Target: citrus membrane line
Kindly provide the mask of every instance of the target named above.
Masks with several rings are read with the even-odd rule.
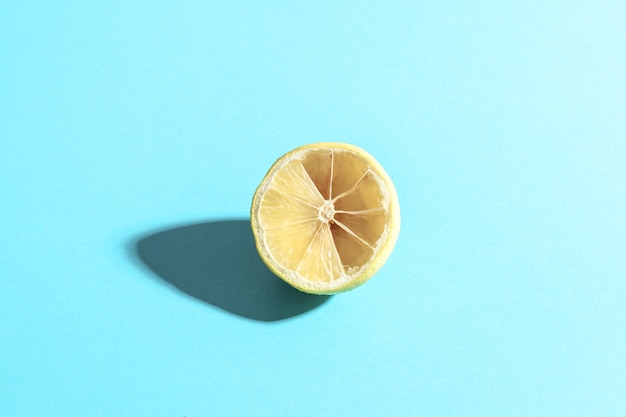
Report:
[[[317,218],[319,217],[309,217],[311,218],[307,218],[295,221],[281,223],[279,227],[291,226],[299,224],[311,222],[319,219]]]
[[[321,202],[325,201],[324,197],[318,189],[313,179],[309,173],[304,166],[301,160],[298,159],[294,161],[297,162],[298,170],[301,171],[302,176],[305,180],[306,184],[306,188],[311,191],[315,194],[315,198]],[[318,209],[318,206],[312,205],[313,208]]]
[[[296,201],[314,209],[317,211],[318,207],[315,205],[306,201],[289,194],[284,191],[281,190],[276,188],[272,188],[272,190],[288,198],[289,199]],[[323,202],[323,198],[320,193],[320,197]]]
[[[317,236],[320,232],[322,228],[325,224],[323,223],[319,223],[315,231],[307,244],[307,246],[304,252],[306,254],[317,237]],[[294,269],[294,270],[298,270],[298,269],[306,257],[307,256],[302,256],[299,260]]]
[[[377,207],[375,208],[359,210],[335,210],[335,213],[340,214],[358,215],[376,213],[382,212],[386,212],[388,210],[384,207]]]
[[[329,190],[329,198],[332,199],[332,187],[334,176],[334,150],[331,150],[331,154],[330,156],[331,160],[330,167],[330,171]]]
[[[335,219],[334,222],[336,224],[350,235],[369,248],[373,251],[377,250],[370,244],[362,238],[359,236],[348,227],[339,221]]]
[[[338,278],[340,278],[341,275],[335,278],[333,278],[333,272],[335,264],[331,256],[329,259],[329,263],[330,264],[325,267],[328,273],[328,280],[325,282],[330,282]],[[336,254],[336,255],[339,260],[340,261],[336,264],[338,265],[340,270],[344,272],[344,266],[340,259],[338,254]]]
[[[343,192],[338,195],[331,200],[334,204],[337,200],[346,196],[350,194],[356,190],[360,184],[366,177],[370,172],[369,168],[368,168],[350,189]]]
[[[340,267],[343,271],[343,265],[335,245],[333,243],[332,233],[328,224],[327,223],[324,229],[326,233],[325,237],[330,238],[331,243],[328,247],[327,257],[326,259],[328,262],[324,267],[327,273],[328,279],[323,281],[330,282],[334,280],[333,275],[333,271],[336,265]],[[335,260],[339,262],[335,263]],[[328,243],[328,240],[325,241]]]

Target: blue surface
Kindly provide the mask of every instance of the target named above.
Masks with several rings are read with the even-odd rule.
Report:
[[[0,4],[0,414],[8,416],[502,416],[624,416],[626,406],[626,2],[616,1],[444,2],[122,2],[20,1]],[[386,167],[399,192],[404,223],[396,249],[384,268],[365,287],[322,299],[298,293],[276,280],[258,260],[248,229],[248,211],[253,192],[274,159],[301,144],[328,140],[354,143],[368,150]]]

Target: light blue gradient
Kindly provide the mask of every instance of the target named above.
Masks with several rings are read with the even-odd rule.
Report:
[[[61,2],[11,1],[0,4],[0,412],[7,416],[197,417],[202,416],[546,416],[623,416],[626,410],[626,3],[622,1],[431,2],[131,1]],[[253,254],[245,230],[252,193],[275,158],[299,145],[318,141],[346,141],[365,148],[385,167],[397,186],[404,222],[396,249],[381,272],[362,288],[318,302],[278,286]],[[210,287],[195,282],[205,271]]]

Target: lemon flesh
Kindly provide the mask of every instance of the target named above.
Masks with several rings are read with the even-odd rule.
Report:
[[[400,225],[399,204],[393,183],[379,163],[365,151],[355,146],[342,143],[318,143],[300,147],[284,155],[271,167],[254,195],[251,211],[251,224],[260,256],[269,268],[281,278],[301,291],[317,294],[330,294],[349,290],[366,282],[386,261],[396,242]]]

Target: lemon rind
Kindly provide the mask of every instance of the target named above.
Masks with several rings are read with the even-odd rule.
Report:
[[[301,146],[287,153],[281,157],[270,167],[263,180],[254,193],[250,214],[251,224],[256,246],[262,260],[273,273],[300,291],[313,294],[335,294],[353,289],[363,284],[379,271],[386,262],[394,248],[399,235],[400,225],[400,214],[399,203],[396,189],[390,177],[378,161],[366,151],[354,145],[337,142],[321,142]],[[263,229],[258,223],[260,202],[265,192],[268,188],[275,173],[291,160],[296,159],[302,159],[305,152],[313,149],[318,150],[322,149],[337,150],[352,152],[364,160],[370,168],[383,183],[387,192],[388,204],[388,223],[386,228],[375,245],[377,249],[370,260],[360,268],[356,274],[344,274],[340,277],[330,282],[316,282],[307,280],[284,268],[275,262],[266,248]]]

